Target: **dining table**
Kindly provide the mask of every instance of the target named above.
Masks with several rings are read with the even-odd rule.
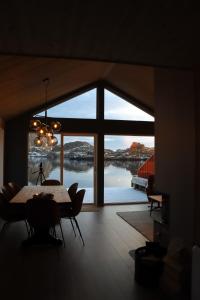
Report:
[[[68,203],[72,202],[65,186],[61,185],[57,186],[41,186],[37,185],[39,186],[25,186],[11,199],[10,203],[13,203],[24,204],[30,199],[34,196],[36,196],[40,194],[41,193],[49,193],[54,195],[54,201],[59,204]]]
[[[48,194],[52,194],[53,199],[58,205],[58,206],[61,211],[62,206],[68,204],[68,206],[71,202],[71,200],[67,190],[64,186],[60,185],[58,186],[25,186],[11,199],[10,203],[12,204],[16,204],[21,205],[25,207],[27,206],[28,200],[32,199],[31,201],[42,201],[42,199],[40,200],[40,197],[41,193]],[[29,246],[37,244],[47,244],[60,245],[62,244],[62,240],[58,239],[51,235],[48,228],[45,229],[40,227],[39,230],[35,226],[34,231],[34,233],[29,235],[28,239],[24,240],[22,244],[24,246]],[[45,214],[44,217],[45,219]]]

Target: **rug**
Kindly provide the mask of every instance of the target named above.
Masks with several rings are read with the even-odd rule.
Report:
[[[135,212],[129,211],[131,212],[117,212],[118,217],[119,216],[124,220],[131,226],[133,227],[139,232],[146,238],[150,241],[153,241],[153,223],[154,219],[159,220],[160,218],[160,213],[158,212],[153,212],[151,218],[149,211],[133,211]]]

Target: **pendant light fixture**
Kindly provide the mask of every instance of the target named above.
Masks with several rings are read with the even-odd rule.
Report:
[[[55,135],[54,134],[60,131],[61,127],[61,123],[57,121],[52,121],[49,126],[49,123],[48,125],[47,110],[47,94],[49,83],[49,78],[42,79],[45,86],[45,115],[43,124],[40,120],[38,120],[34,119],[30,121],[30,129],[35,131],[37,136],[34,140],[34,142],[35,146],[39,147],[43,146],[52,147],[56,145],[57,145],[58,141]]]

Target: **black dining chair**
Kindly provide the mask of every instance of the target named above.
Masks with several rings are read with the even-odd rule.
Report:
[[[69,212],[72,208],[72,202],[73,202],[76,195],[76,194],[78,187],[78,183],[73,183],[68,189],[68,193],[70,197],[71,200],[72,201],[68,203],[64,203],[60,204],[60,212],[61,218],[64,218],[68,216]],[[70,219],[71,224],[73,229],[74,234],[76,237],[76,232],[74,227],[72,219]]]
[[[29,237],[30,232],[26,219],[26,212],[25,205],[23,204],[17,204],[8,202],[8,201],[2,193],[0,193],[0,217],[4,222],[1,232],[7,227],[7,225],[15,222],[24,221],[25,223],[28,235]]]
[[[61,182],[59,180],[53,179],[46,179],[48,180],[44,180],[41,184],[43,186],[53,186],[56,185],[54,186],[61,185]]]
[[[82,189],[78,191],[73,198],[70,209],[66,210],[65,218],[70,219],[72,225],[73,227],[73,221],[74,221],[79,232],[79,234],[81,238],[83,245],[85,245],[83,237],[77,220],[76,217],[80,212],[81,210],[84,197],[86,190],[84,189]],[[74,231],[75,233],[75,230]]]
[[[62,241],[56,238],[56,232],[55,228],[58,224],[60,227],[62,237],[64,246],[65,246],[65,242],[62,227],[60,222],[60,218],[59,209],[57,203],[53,199],[53,195],[51,194],[42,193],[38,195],[38,196],[28,200],[26,204],[27,214],[27,220],[31,228],[31,232],[32,232],[31,236],[28,240],[24,241],[24,245],[44,244],[48,243],[56,245],[62,244]],[[54,235],[53,237],[50,233],[50,229],[53,229]]]
[[[11,189],[13,194],[16,195],[21,189],[21,188],[17,183],[13,182],[8,182],[8,185]]]
[[[14,194],[10,186],[5,184],[5,185],[1,187],[1,190],[4,197],[8,202],[14,197]]]
[[[68,193],[71,199],[72,202],[73,200],[73,199],[76,194],[78,187],[78,183],[73,183],[68,189]]]

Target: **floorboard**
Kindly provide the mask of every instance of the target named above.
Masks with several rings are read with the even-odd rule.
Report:
[[[134,260],[129,256],[128,251],[139,247],[145,245],[145,239],[142,235],[116,215],[116,211],[140,210],[147,209],[147,205],[128,205],[114,206],[104,207],[95,212],[82,212],[78,217],[79,224],[85,241],[85,246],[84,248],[79,237],[75,238],[69,220],[63,220],[62,224],[64,232],[66,247],[57,248],[47,247],[35,247],[25,250],[21,248],[21,243],[27,236],[26,229],[23,222],[12,224],[0,235],[0,279],[1,287],[0,294],[2,300],[18,299],[23,300],[27,299],[50,300],[77,300],[81,299],[94,300],[107,299],[112,300],[133,300],[160,299],[160,291],[145,289],[139,286],[134,280]]]

